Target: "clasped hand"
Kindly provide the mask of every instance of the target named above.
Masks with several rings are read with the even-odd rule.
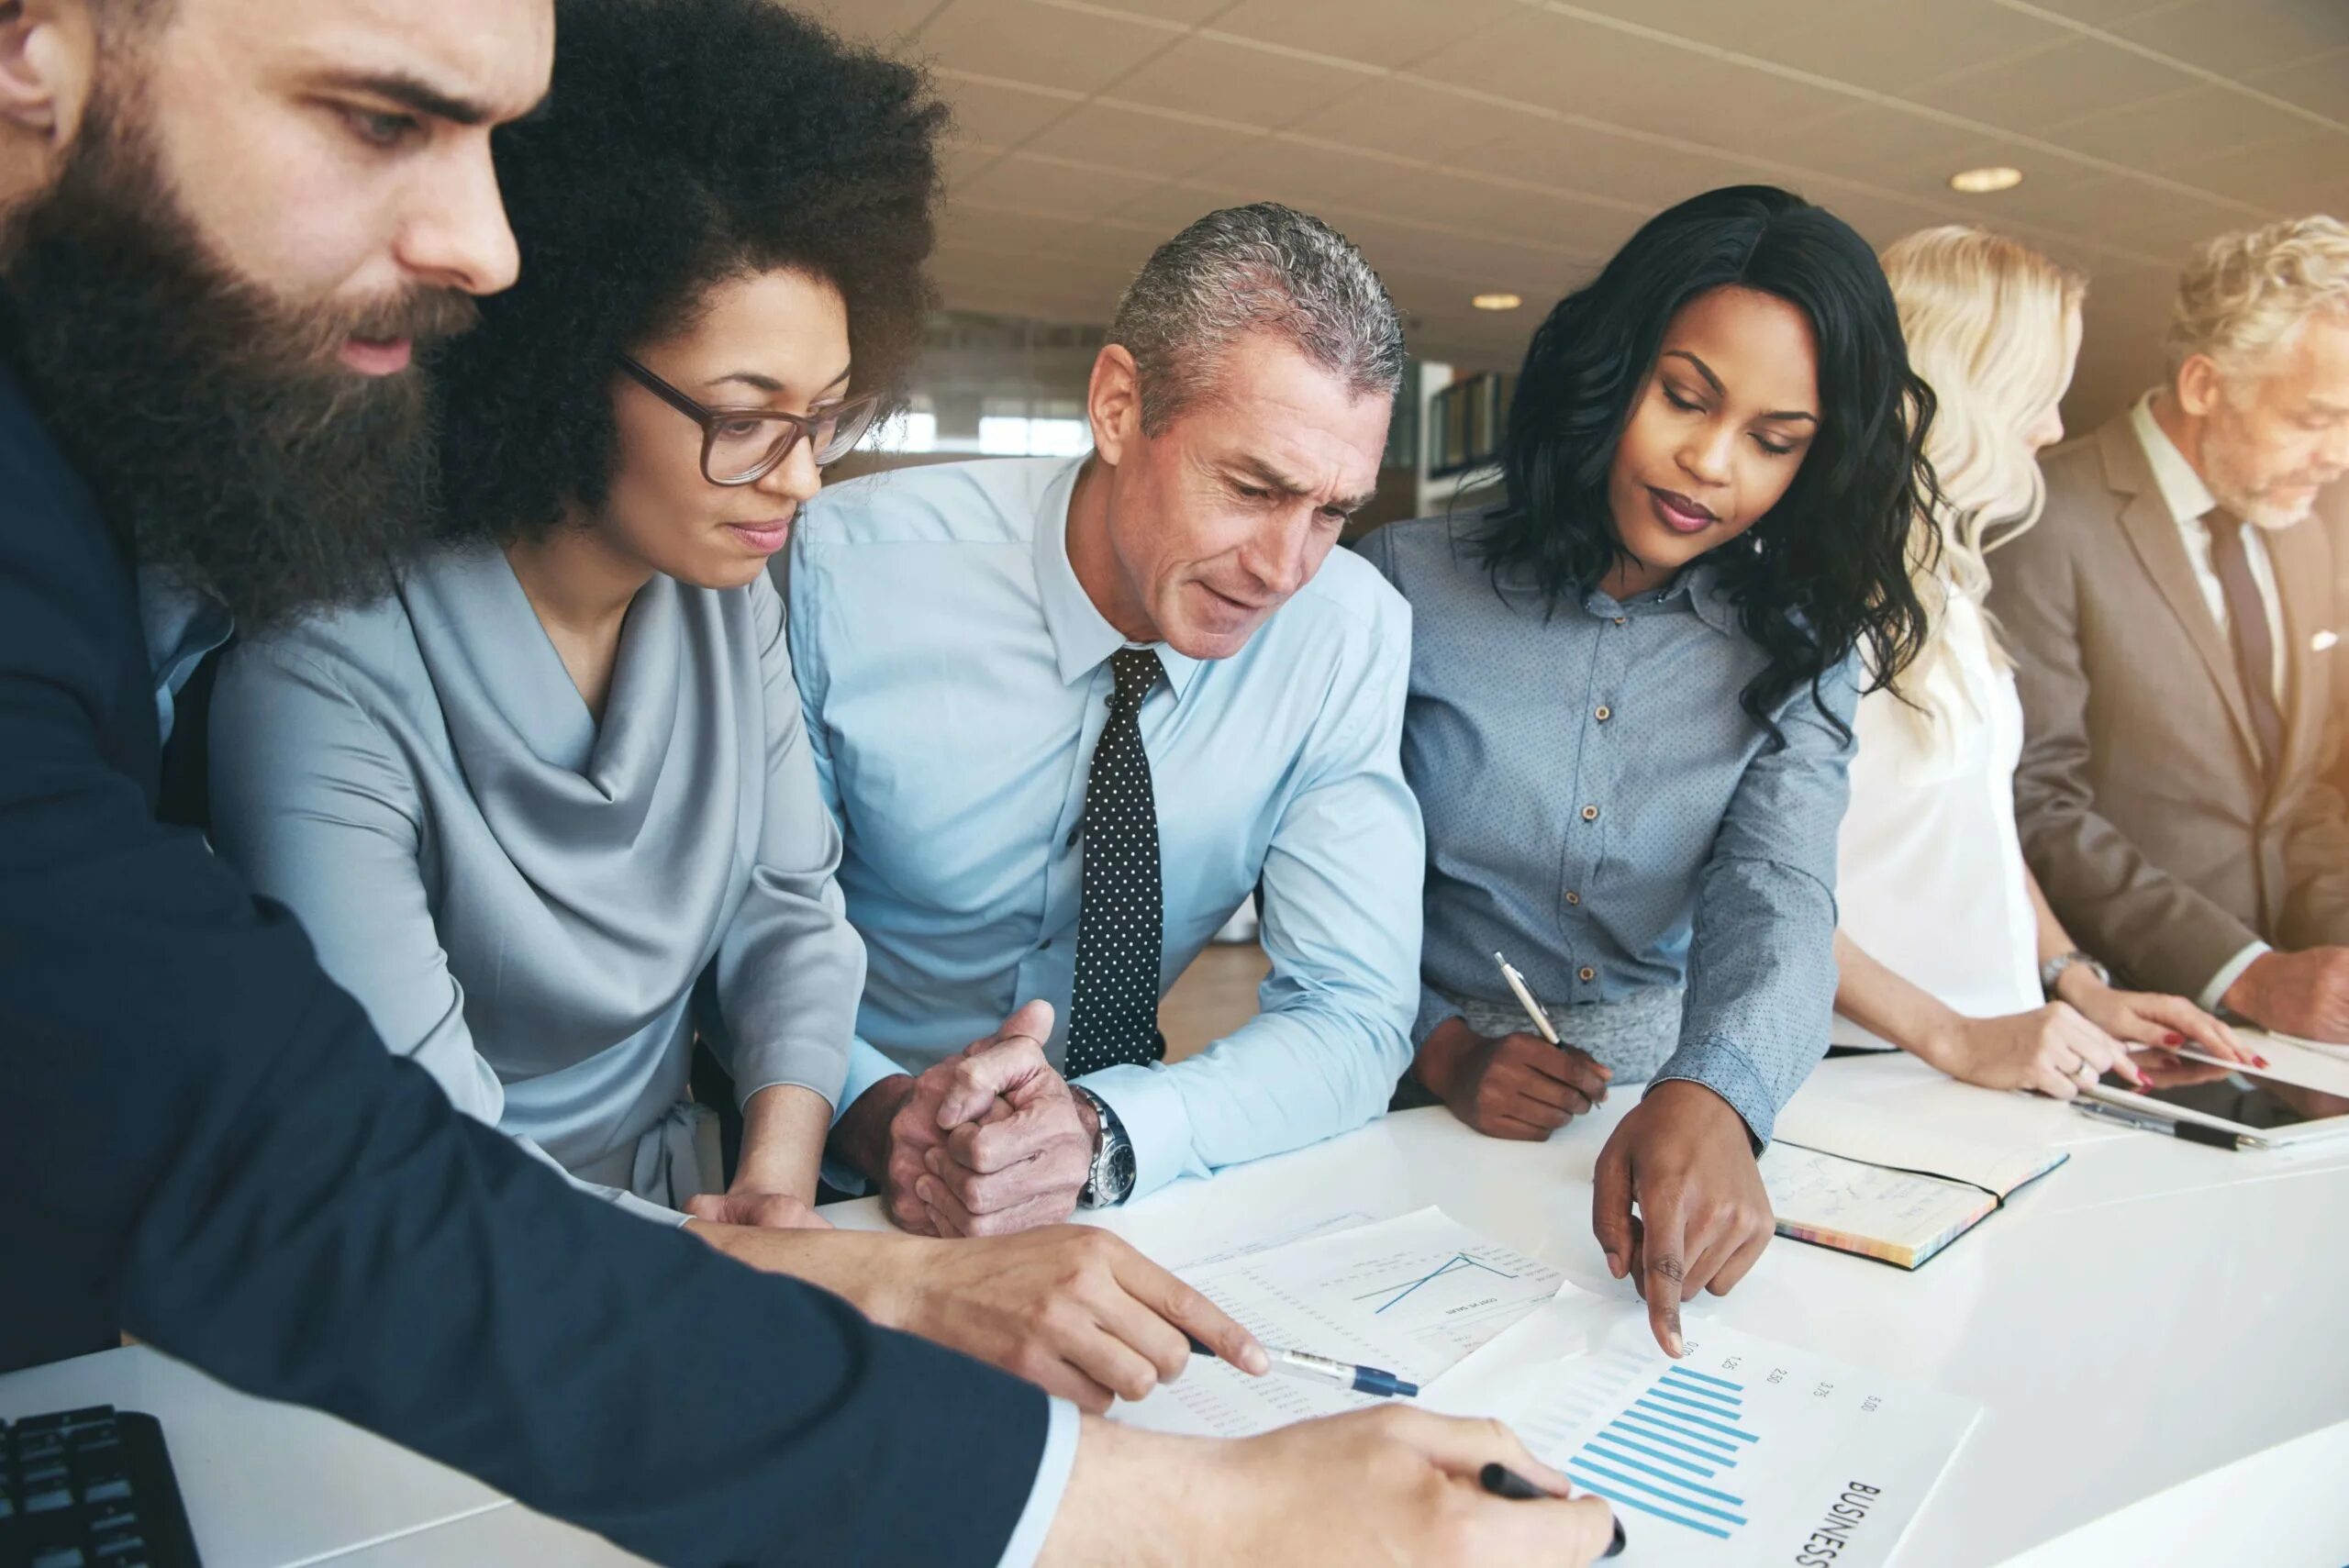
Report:
[[[952,1237],[997,1236],[1063,1220],[1071,1215],[1090,1172],[1097,1131],[1091,1107],[1075,1095],[1043,1054],[1054,1021],[1052,1006],[1037,1000],[1016,1010],[996,1032],[920,1073],[889,1121],[883,1185],[886,1211],[900,1228],[919,1234]]]

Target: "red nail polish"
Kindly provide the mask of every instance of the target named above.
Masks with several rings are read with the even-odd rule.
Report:
[[[2256,1065],[2263,1068],[2270,1066],[2268,1061],[2263,1056],[2254,1055],[2254,1060]]]
[[[2180,1034],[2171,1033],[2165,1036],[2165,1043],[2169,1046],[2174,1047],[2185,1044],[2184,1039]]]

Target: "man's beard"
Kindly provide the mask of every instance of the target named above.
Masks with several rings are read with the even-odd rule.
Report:
[[[0,358],[20,375],[47,429],[95,496],[107,526],[133,561],[221,601],[248,630],[280,625],[306,610],[379,597],[431,535],[435,473],[429,389],[419,369],[372,379],[339,365],[334,356],[348,338],[433,339],[472,325],[475,307],[462,293],[432,289],[364,306],[291,306],[219,261],[173,193],[138,116],[95,101],[55,189],[11,219],[0,239]]]
[[[2221,508],[2263,531],[2278,531],[2298,525],[2314,513],[2315,496],[2288,505],[2271,498],[2275,492],[2299,489],[2320,490],[2343,477],[2338,470],[2325,469],[2265,476],[2256,473],[2247,417],[2222,396],[2204,435],[2202,452],[2205,485]]]

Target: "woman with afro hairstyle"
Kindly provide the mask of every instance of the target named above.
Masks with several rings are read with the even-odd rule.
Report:
[[[497,132],[496,156],[523,272],[432,364],[443,430],[441,546],[405,569],[392,595],[245,643],[225,663],[212,706],[211,773],[217,847],[302,921],[329,973],[362,1002],[387,1045],[434,1075],[455,1103],[606,1199],[760,1265],[816,1279],[887,1321],[1014,1368],[1093,1407],[1184,1364],[1184,1329],[1241,1361],[1262,1362],[1245,1330],[1119,1243],[1072,1230],[983,1244],[833,1233],[813,1212],[820,1152],[845,1070],[865,967],[834,880],[841,842],[821,798],[768,565],[821,478],[895,396],[921,340],[943,113],[915,70],[851,46],[768,0],[572,0],[560,6],[553,91],[542,113]],[[730,1183],[711,1110],[687,1095],[696,1037],[730,1069],[744,1124]],[[1075,1274],[1100,1311],[1047,1314],[1043,1289]],[[1125,1286],[1192,1305],[1151,1311]]]
[[[1612,1271],[1641,1284],[1658,1339],[1679,1354],[1678,1303],[1698,1289],[1728,1290],[1756,1261],[1773,1228],[1755,1158],[1779,1108],[1824,1053],[1835,984],[1834,855],[1861,673],[1888,679],[1918,649],[1924,619],[1906,563],[1912,540],[1932,550],[1933,481],[1920,452],[1932,395],[1909,367],[1893,298],[1871,249],[1833,215],[1776,188],[1741,185],[1698,195],[1657,215],[1535,332],[1506,425],[1501,504],[1477,516],[1401,523],[1371,536],[1365,552],[1413,605],[1415,642],[1402,756],[1428,826],[1426,928],[1416,1060],[1402,1089],[1494,1136],[1539,1140],[1604,1099],[1614,1080],[1652,1085],[1607,1141],[1595,1170],[1595,1226]],[[1564,1043],[1539,1035],[1495,959],[1515,963]]]

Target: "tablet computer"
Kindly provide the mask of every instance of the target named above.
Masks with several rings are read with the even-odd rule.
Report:
[[[2237,1147],[2282,1148],[2349,1136],[2349,1097],[2321,1091],[2243,1065],[2165,1051],[2133,1051],[2131,1061],[2153,1082],[2141,1090],[2110,1073],[2082,1092],[2087,1097],[2139,1113],[2188,1123],[2232,1136]]]

